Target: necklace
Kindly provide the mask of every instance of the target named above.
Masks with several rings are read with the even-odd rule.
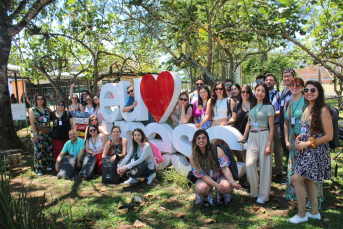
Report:
[[[225,100],[223,99],[225,98],[221,99],[218,105],[217,107],[217,105],[218,99],[216,102],[215,107],[216,111],[216,115],[214,116],[218,116],[218,108],[223,100]]]
[[[71,106],[71,110],[74,111],[76,111],[79,104],[77,104],[74,106],[73,107],[73,103]]]
[[[242,103],[243,107],[249,112],[251,110],[249,109],[245,106],[243,102]],[[249,104],[250,106],[250,103]]]
[[[93,141],[91,141],[93,145],[93,149],[96,149],[96,144],[98,135],[96,135],[94,143]],[[93,136],[92,139],[94,139]]]

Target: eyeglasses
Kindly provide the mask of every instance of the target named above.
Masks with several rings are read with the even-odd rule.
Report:
[[[251,94],[247,91],[241,91],[241,94]]]
[[[204,140],[208,138],[205,137],[196,137],[196,140]]]
[[[265,81],[262,79],[258,79],[260,80],[256,80],[256,84],[257,83]]]
[[[283,78],[289,78],[293,77],[293,75],[283,75]]]
[[[215,91],[222,90],[224,89],[222,88],[215,88]]]
[[[89,132],[93,132],[97,130],[95,129],[90,129]]]
[[[196,86],[203,86],[205,84],[201,83],[196,83]]]
[[[301,86],[300,84],[291,84],[289,85],[293,88],[299,89]]]
[[[79,99],[76,97],[72,97],[72,99]]]
[[[93,119],[90,121],[99,121],[97,119]]]
[[[133,89],[129,91],[127,91],[127,94],[131,94],[129,93],[133,92],[134,89]]]
[[[37,98],[37,100],[44,100],[44,98],[39,98],[41,97]]]
[[[58,106],[65,106],[61,103],[59,104],[56,105]]]
[[[98,99],[98,98],[94,98],[93,101],[99,100]]]
[[[310,93],[308,92],[315,93],[317,90],[317,88],[313,88],[309,89],[308,88],[304,88],[303,91],[306,93]]]
[[[185,101],[185,102],[189,100],[185,98],[179,98],[180,101]]]
[[[237,88],[232,88],[231,91],[239,90]]]
[[[233,85],[231,84],[225,84],[226,87],[231,86]]]

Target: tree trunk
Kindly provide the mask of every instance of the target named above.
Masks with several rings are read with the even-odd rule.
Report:
[[[98,87],[97,89],[98,75],[98,67],[97,65],[98,61],[97,56],[92,57],[95,59],[93,59],[94,69],[94,75],[93,90],[93,94],[96,95],[97,93]]]
[[[0,32],[0,93],[0,149],[11,149],[24,148],[24,146],[17,135],[14,126],[11,109],[10,96],[8,86],[7,68],[8,60],[11,48],[12,39],[9,34],[9,30],[3,29]]]

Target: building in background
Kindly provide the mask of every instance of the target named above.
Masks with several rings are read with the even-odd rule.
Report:
[[[331,84],[333,79],[328,75],[324,67],[316,66],[316,65],[314,66],[307,66],[304,68],[295,69],[296,72],[299,78],[302,78],[305,82],[309,80],[311,80],[321,81],[322,84]],[[319,80],[319,76],[322,79],[320,80]]]

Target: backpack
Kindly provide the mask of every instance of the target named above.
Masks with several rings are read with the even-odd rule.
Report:
[[[103,158],[102,159],[102,183],[114,184],[118,183],[119,180],[121,176],[117,172],[117,166],[120,160],[121,159],[117,156],[113,164],[110,163],[110,159],[114,156],[107,156]]]
[[[330,142],[329,140],[329,145],[331,149],[335,149],[336,147],[340,147],[339,133],[338,120],[339,113],[338,109],[334,107],[329,104],[326,103],[327,108],[328,108],[330,113],[332,117],[333,129],[333,138]],[[308,104],[305,104],[302,108],[303,113],[308,105]]]
[[[214,146],[213,151],[214,160],[217,162],[219,168],[220,165],[218,161],[217,147],[219,147],[223,150],[225,154],[229,159],[231,162],[229,166],[230,171],[231,171],[234,180],[238,179],[238,168],[233,154],[229,146],[221,145],[222,144]]]
[[[152,157],[156,165],[157,168],[157,164],[158,164],[164,161],[164,159],[160,151],[156,145],[154,143],[150,142],[149,141],[150,147],[151,145],[152,151],[154,156]]]
[[[275,94],[273,96],[270,101],[272,103],[274,98],[276,97],[276,99],[279,105],[281,103],[280,98],[280,92],[276,90],[275,89]]]
[[[70,179],[74,177],[75,175],[75,169],[77,161],[77,157],[70,155],[65,155],[62,160],[61,162],[61,166],[59,171],[57,175],[58,178],[66,178]]]
[[[82,178],[87,180],[92,179],[95,177],[95,171],[97,162],[97,158],[96,156],[92,157],[91,155],[87,155],[84,159],[81,169],[81,176]]]

